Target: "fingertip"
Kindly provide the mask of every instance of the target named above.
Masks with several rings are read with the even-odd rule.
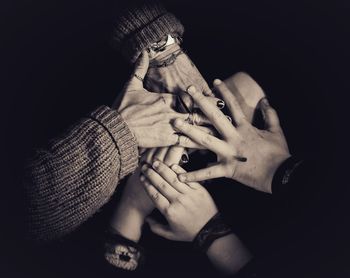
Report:
[[[171,167],[171,168],[173,171],[177,171],[178,170],[178,166],[175,164],[174,163]]]
[[[223,82],[219,79],[215,79],[213,82],[214,85],[217,86],[221,84]]]
[[[191,95],[195,94],[197,91],[196,87],[194,85],[190,85],[187,89],[186,91]]]
[[[186,180],[186,176],[184,174],[180,174],[178,177],[178,178],[181,182],[185,182]]]
[[[182,119],[178,118],[176,119],[175,119],[173,123],[175,127],[179,128],[180,127],[184,125],[184,121]]]
[[[144,175],[141,174],[140,179],[141,182],[145,182],[146,179]]]

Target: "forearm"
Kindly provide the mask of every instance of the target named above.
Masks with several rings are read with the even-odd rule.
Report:
[[[90,118],[85,118],[75,125],[63,136],[53,141],[47,149],[38,151],[36,156],[28,166],[25,183],[30,234],[32,238],[39,240],[48,240],[60,237],[70,232],[95,213],[109,198],[113,194],[117,181],[135,169],[138,159],[137,147],[136,142],[126,124],[116,112],[106,107],[102,107],[93,112]]]
[[[252,255],[249,251],[236,235],[230,234],[223,237],[219,238],[212,243],[207,252],[207,256],[214,266],[221,272],[225,274],[235,274],[245,265],[252,259]]]

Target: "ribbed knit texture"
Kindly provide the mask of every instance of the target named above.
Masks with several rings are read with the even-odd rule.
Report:
[[[174,15],[166,11],[164,7],[159,2],[153,1],[146,1],[139,6],[134,7],[130,7],[122,12],[115,20],[112,41],[113,46],[130,62],[134,63],[144,48],[149,48],[151,44],[160,40],[165,36],[169,34],[176,36],[182,36],[184,32],[184,27]]]
[[[75,125],[63,136],[53,141],[46,150],[39,150],[34,158],[28,166],[25,183],[28,213],[28,228],[31,239],[45,241],[58,238],[72,231],[97,211],[101,206],[105,204],[113,193],[120,179],[134,170],[138,163],[138,152],[137,143],[133,135],[121,117],[115,110],[102,106],[93,112],[90,118],[85,118]]]

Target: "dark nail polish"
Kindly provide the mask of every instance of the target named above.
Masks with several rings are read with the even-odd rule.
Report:
[[[182,164],[183,163],[185,164],[189,162],[189,157],[185,154],[184,153],[181,157]]]
[[[226,117],[232,124],[232,118],[231,117],[226,115]]]
[[[217,106],[219,109],[223,109],[225,106],[225,102],[222,100],[218,100],[217,102]]]

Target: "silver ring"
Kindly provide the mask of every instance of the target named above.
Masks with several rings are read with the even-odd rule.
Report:
[[[144,82],[144,79],[138,75],[136,74],[134,74],[134,78],[135,77],[142,82]]]

